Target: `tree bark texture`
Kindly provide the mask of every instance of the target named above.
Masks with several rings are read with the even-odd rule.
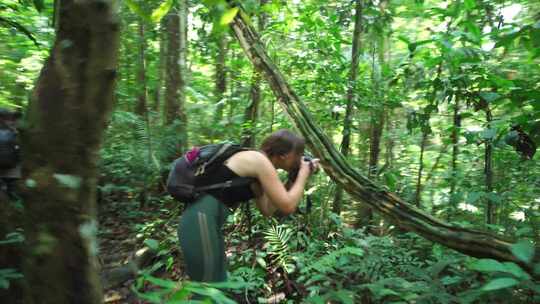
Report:
[[[245,123],[246,125],[243,131],[243,146],[252,148],[255,147],[255,134],[254,130],[258,119],[259,111],[259,106],[261,99],[261,76],[259,72],[254,69],[252,77],[252,82],[250,90],[250,103],[245,112]],[[259,17],[258,22],[258,30],[263,31],[266,25],[267,17],[266,13],[262,12]],[[269,0],[260,0],[260,7],[264,6]]]
[[[186,60],[185,56],[186,46],[184,39],[184,32],[180,28],[186,26],[185,21],[181,16],[186,8],[184,1],[179,1],[179,4],[171,9],[171,11],[168,15],[167,26],[168,38],[167,53],[165,111],[165,121],[166,125],[171,125],[175,120],[179,121],[178,131],[179,139],[176,146],[178,153],[186,150],[187,144],[187,116],[185,110],[185,64]]]
[[[119,26],[116,14],[116,1],[84,1],[62,0],[59,6],[59,26],[55,43],[37,81],[27,112],[25,127],[22,133],[23,171],[22,193],[25,201],[25,234],[27,248],[24,271],[27,287],[24,297],[25,303],[102,303],[102,294],[97,271],[97,239],[96,202],[97,161],[104,130],[107,125],[112,108],[117,65]]]
[[[362,0],[356,0],[355,13],[355,25],[353,34],[351,58],[351,64],[349,74],[349,79],[347,94],[346,98],[347,102],[345,115],[341,147],[341,152],[346,158],[350,151],[350,144],[353,108],[355,97],[356,82],[358,71],[358,63],[361,50],[362,15]],[[342,199],[343,195],[343,189],[338,185],[336,188],[336,192],[333,204],[332,211],[338,214],[341,212]]]
[[[250,24],[249,17],[241,10],[235,17],[230,25],[235,35],[250,61],[265,77],[279,102],[306,140],[308,146],[315,156],[321,159],[321,163],[326,172],[334,181],[342,186],[351,196],[368,205],[403,229],[414,232],[428,239],[468,255],[520,263],[518,259],[512,255],[510,248],[512,243],[502,237],[485,232],[473,230],[451,225],[436,218],[420,210],[367,178],[349,164],[343,155],[337,151],[328,138],[316,124],[314,119],[308,111],[303,103],[287,82],[278,68],[269,57],[260,41],[257,33]]]
[[[163,84],[165,78],[166,64],[166,43],[167,39],[166,26],[166,21],[162,20],[160,24],[159,43],[160,43],[159,52],[159,60],[158,73],[158,77],[155,90],[155,95],[153,107],[153,110],[160,114]]]

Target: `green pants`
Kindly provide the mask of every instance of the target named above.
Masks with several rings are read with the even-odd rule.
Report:
[[[227,216],[231,213],[226,206],[210,195],[205,195],[193,203],[188,206],[182,215],[178,229],[178,235],[183,253],[187,272],[191,280],[203,282],[218,282],[227,280],[226,267],[226,260],[222,227]]]

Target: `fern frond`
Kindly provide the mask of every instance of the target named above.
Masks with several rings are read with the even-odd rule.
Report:
[[[285,228],[281,226],[277,226],[273,224],[269,228],[269,229],[263,232],[265,240],[268,242],[268,252],[273,258],[273,262],[277,266],[282,268],[286,270],[288,267],[288,265],[292,263],[292,259],[290,253],[290,249],[288,243],[292,235],[292,230],[289,228]]]

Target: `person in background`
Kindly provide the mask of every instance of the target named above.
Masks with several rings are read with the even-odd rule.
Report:
[[[17,123],[21,116],[20,112],[17,112],[0,108],[0,180],[1,178],[0,190],[11,198],[15,197],[15,184],[17,180],[21,178],[21,171],[20,152],[18,138]]]

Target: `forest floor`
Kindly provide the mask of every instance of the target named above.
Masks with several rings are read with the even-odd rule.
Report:
[[[152,234],[166,234],[176,238],[175,223],[171,223],[171,219],[170,212],[164,212],[162,203],[147,204],[142,210],[136,200],[122,202],[116,201],[106,201],[101,203],[98,209],[99,230],[98,234],[101,269],[101,275],[104,288],[104,303],[110,304],[131,303],[149,303],[138,298],[133,289],[137,273],[133,265],[137,251],[145,248],[144,239],[152,238]],[[164,267],[151,275],[162,278],[177,281],[183,278],[183,272],[181,266],[180,251],[173,248],[168,255],[173,257],[173,262],[166,271]],[[149,260],[144,262],[146,267],[155,260],[155,254]],[[142,290],[147,290],[147,286],[143,286]]]

